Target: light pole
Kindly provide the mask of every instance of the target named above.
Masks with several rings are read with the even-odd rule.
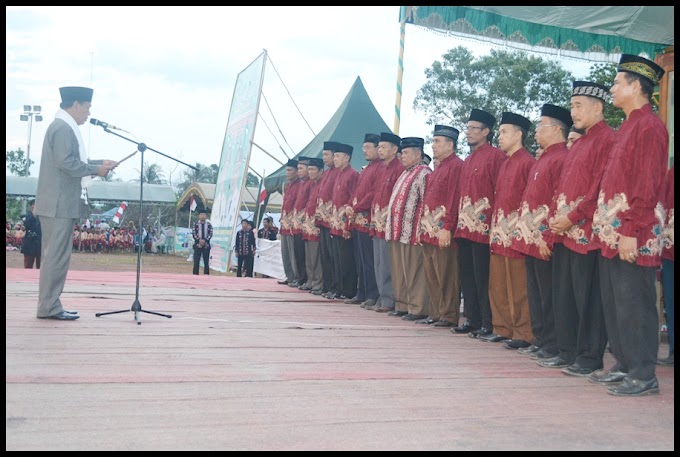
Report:
[[[20,115],[20,121],[29,121],[27,149],[26,154],[26,161],[25,176],[30,176],[30,147],[31,143],[32,125],[35,114],[35,121],[39,122],[43,120],[41,113],[41,106],[37,105],[23,105],[24,113]],[[26,199],[24,198],[22,205],[22,213],[25,214],[26,212]]]

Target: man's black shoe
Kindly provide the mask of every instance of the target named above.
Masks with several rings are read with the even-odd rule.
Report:
[[[428,318],[424,315],[416,315],[407,313],[407,314],[402,317],[402,320],[409,321],[415,321]]]
[[[634,397],[658,394],[659,392],[659,387],[656,377],[650,380],[646,381],[629,378],[627,376],[620,385],[608,387],[608,394],[616,396]]]
[[[627,373],[620,371],[614,371],[596,370],[588,376],[590,382],[598,384],[617,384],[622,382],[626,377]]]
[[[530,346],[518,349],[518,353],[525,354],[531,354],[535,353],[541,349],[537,346],[533,344]]]
[[[566,367],[571,364],[558,356],[556,356],[548,359],[538,359],[537,362],[540,366],[551,368],[562,368]]]
[[[492,334],[492,331],[489,329],[482,327],[482,328],[472,331],[468,334],[469,337],[474,338],[485,337]]]
[[[517,350],[521,348],[526,348],[531,346],[532,345],[528,342],[523,340],[516,339],[513,339],[506,341],[504,345],[505,348],[511,350]]]
[[[398,311],[395,309],[388,312],[387,311],[387,315],[392,316],[400,317],[404,316],[409,313],[402,311]]]
[[[585,377],[590,375],[598,369],[587,368],[589,367],[583,367],[575,363],[569,366],[562,369],[561,371],[565,374],[572,376]]]
[[[452,332],[460,334],[463,334],[478,330],[478,328],[473,326],[468,323],[470,322],[465,322],[462,326],[454,327],[452,330]]]
[[[40,317],[40,316],[37,318],[41,319],[62,320],[75,320],[79,318],[80,316],[73,314],[68,313],[64,311],[61,311],[60,313],[50,316]]]
[[[287,280],[279,280],[281,281],[277,281],[277,284],[284,285],[286,285],[290,282]]]

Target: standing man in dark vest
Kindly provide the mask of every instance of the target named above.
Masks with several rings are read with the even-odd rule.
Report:
[[[200,217],[193,227],[192,234],[194,240],[193,251],[193,274],[198,275],[199,273],[200,261],[203,260],[204,268],[204,275],[209,275],[209,269],[210,251],[211,247],[210,243],[213,233],[213,226],[207,219],[207,211],[202,207],[198,212]]]
[[[320,181],[317,200],[316,217],[316,223],[319,228],[319,253],[322,272],[323,289],[321,293],[316,291],[312,292],[315,295],[320,295],[329,298],[335,298],[338,292],[338,281],[337,274],[334,270],[331,245],[330,227],[332,208],[332,199],[333,190],[337,176],[337,170],[334,164],[334,150],[337,146],[337,142],[326,141],[323,146],[322,159],[326,168]]]

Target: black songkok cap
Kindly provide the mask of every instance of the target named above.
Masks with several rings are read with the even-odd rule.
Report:
[[[424,140],[423,138],[415,137],[406,137],[401,140],[400,148],[403,150],[403,149],[411,147],[421,148],[422,149],[424,145]]]
[[[326,150],[335,151],[336,146],[337,148],[338,143],[334,141],[325,141],[323,146],[323,150]]]
[[[470,114],[469,121],[475,121],[480,122],[486,125],[490,130],[494,127],[496,122],[496,118],[491,114],[485,111],[478,109],[472,109]]]
[[[559,120],[564,123],[567,127],[571,127],[573,125],[573,121],[569,110],[552,104],[544,104],[541,110],[541,116],[544,116]]]
[[[310,158],[308,162],[308,166],[313,166],[323,170],[324,167],[324,163],[322,159],[320,158]]]
[[[286,167],[290,167],[295,168],[297,169],[298,161],[294,159],[289,159],[287,163],[286,162]]]
[[[656,86],[665,73],[662,67],[652,61],[642,57],[628,54],[622,54],[617,69],[620,72],[628,72],[640,75],[646,78]]]
[[[347,154],[351,156],[353,152],[353,147],[350,145],[342,143],[337,143],[337,147],[335,148],[334,152],[339,152]]]
[[[520,127],[527,131],[529,130],[532,124],[530,120],[523,116],[514,113],[508,112],[503,112],[502,115],[500,124],[512,124]]]
[[[572,96],[588,96],[599,99],[607,103],[609,96],[609,88],[601,84],[593,82],[585,81],[574,81],[573,84]]]
[[[308,165],[309,163],[310,157],[298,156],[298,164],[304,165]]]
[[[198,210],[198,214],[207,214],[206,208],[202,207]]]
[[[68,86],[70,87],[62,87],[59,89],[62,101],[64,103],[71,105],[75,102],[91,102],[93,95],[93,89],[85,87]]]
[[[423,161],[425,165],[429,165],[430,164],[432,159],[431,158],[430,156],[424,153],[422,155]]]
[[[444,125],[435,125],[433,136],[444,136],[452,139],[454,143],[457,142],[459,135],[459,131],[453,127]]]
[[[382,132],[380,135],[380,140],[378,141],[385,142],[389,142],[397,146],[400,146],[401,142],[401,138],[397,135],[393,134],[389,132]]]
[[[371,133],[367,133],[366,135],[365,133],[364,143],[365,143],[369,142],[374,144],[377,146],[381,139],[380,135],[375,134]]]

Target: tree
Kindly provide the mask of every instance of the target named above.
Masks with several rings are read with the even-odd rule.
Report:
[[[161,168],[158,164],[150,164],[146,161],[144,164],[144,172],[142,175],[142,181],[146,183],[153,184],[166,184],[165,176]],[[131,182],[138,182],[141,180],[139,178],[131,180]],[[136,171],[139,173],[139,170]]]
[[[27,167],[27,158],[25,153],[21,148],[15,150],[6,151],[6,167],[12,175],[21,176],[28,176],[28,170],[29,166],[36,162],[32,161],[34,160],[28,159],[30,162]]]
[[[427,81],[418,91],[413,105],[415,110],[426,113],[428,126],[440,123],[451,125],[464,132],[472,108],[479,108],[494,114],[499,121],[502,112],[508,111],[520,114],[537,122],[542,104],[549,103],[568,108],[573,77],[571,73],[563,68],[557,63],[519,51],[492,50],[490,54],[476,59],[469,49],[458,47],[446,52],[442,57],[442,61],[435,61],[430,68],[425,70]],[[533,144],[533,132],[530,132],[526,148]]]
[[[587,79],[589,81],[598,83],[610,88],[617,73],[617,65],[612,63],[596,63],[591,66],[589,75]],[[625,118],[625,113],[620,109],[615,107],[610,103],[606,103],[604,115],[608,125],[615,129],[618,129]]]

